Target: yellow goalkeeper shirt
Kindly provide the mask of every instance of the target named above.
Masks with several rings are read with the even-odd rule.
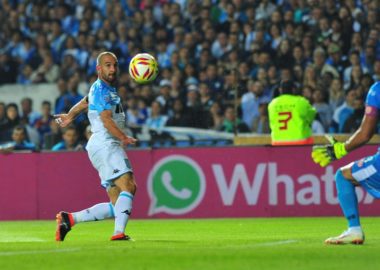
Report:
[[[315,108],[310,104],[308,100],[301,96],[295,95],[284,94],[273,99],[268,106],[269,118],[271,133],[272,145],[287,145],[310,144],[313,142],[311,137],[312,133],[311,126],[316,114]]]

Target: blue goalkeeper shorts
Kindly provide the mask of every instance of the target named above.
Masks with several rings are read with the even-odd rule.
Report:
[[[355,161],[352,167],[352,174],[355,180],[357,180],[362,187],[371,195],[378,199],[380,198],[380,157],[379,153],[374,154],[376,155],[371,156]]]

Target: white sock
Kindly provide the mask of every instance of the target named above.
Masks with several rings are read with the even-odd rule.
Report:
[[[114,212],[113,205],[110,203],[100,203],[93,206],[92,207],[78,212],[72,213],[74,218],[75,223],[91,221],[96,221],[114,217]]]
[[[122,233],[124,233],[129,217],[131,213],[132,206],[133,196],[130,192],[122,191],[119,195],[119,196],[115,204],[114,210],[115,216],[115,226],[114,235]]]

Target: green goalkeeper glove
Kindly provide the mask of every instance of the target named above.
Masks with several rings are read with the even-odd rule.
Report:
[[[336,139],[331,136],[326,136],[330,143],[329,145],[318,145],[313,147],[312,153],[311,155],[314,162],[318,164],[322,167],[324,167],[331,163],[333,161],[341,158],[347,154],[344,143],[340,142],[339,143]]]

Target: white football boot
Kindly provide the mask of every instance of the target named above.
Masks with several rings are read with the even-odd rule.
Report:
[[[335,237],[331,237],[325,240],[325,244],[331,244],[335,245],[342,244],[363,244],[365,239],[365,237],[363,231],[360,229],[353,230],[349,229],[345,231],[340,235]]]

